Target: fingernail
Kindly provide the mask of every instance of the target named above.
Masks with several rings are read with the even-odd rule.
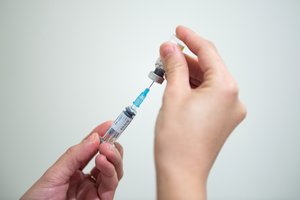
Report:
[[[110,144],[109,147],[110,152],[111,151],[115,151],[115,149],[116,149],[114,144]]]
[[[115,153],[116,149],[114,146],[114,144],[106,143],[106,142],[102,144],[101,143],[102,147],[100,149],[99,147],[99,151],[101,155],[101,149],[103,149],[103,148],[109,151],[114,151]]]
[[[175,52],[176,50],[177,52],[177,48],[176,45],[172,44],[174,43],[168,42],[166,43],[164,43],[161,48],[161,56],[163,59],[167,57],[171,54]]]

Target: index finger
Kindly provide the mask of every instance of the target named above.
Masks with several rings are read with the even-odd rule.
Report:
[[[187,46],[198,58],[199,66],[204,74],[207,70],[217,69],[219,67],[220,61],[222,64],[222,60],[213,44],[207,40],[201,37],[193,31],[190,29],[183,26],[178,26],[176,29],[176,36],[187,45]]]

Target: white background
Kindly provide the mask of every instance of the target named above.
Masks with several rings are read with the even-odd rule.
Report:
[[[212,200],[235,200],[300,199],[300,149],[299,145],[300,122],[300,87],[300,38],[300,1],[233,1],[191,1],[53,1],[5,1],[1,0],[0,5],[0,152],[1,159],[0,178],[0,199],[18,199],[68,147],[77,143],[97,125],[101,122],[115,118],[150,82],[146,75],[154,66],[160,44],[168,39],[177,25],[182,24],[190,27],[216,44],[229,69],[240,85],[240,95],[248,109],[247,119],[236,129],[223,148],[211,172],[208,185],[208,197]],[[138,115],[120,139],[125,149],[124,165],[125,175],[118,188],[115,199],[129,200],[136,199],[150,200],[155,198],[155,174],[153,158],[153,143],[155,119],[161,103],[164,86],[154,85],[147,99],[140,110]]]

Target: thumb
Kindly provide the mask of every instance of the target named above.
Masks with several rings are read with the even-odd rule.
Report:
[[[95,155],[98,151],[98,146],[99,148],[100,142],[99,135],[103,135],[107,129],[109,128],[108,123],[104,123],[98,126],[98,130],[102,130],[104,133],[99,133],[95,132],[95,131],[82,141],[78,144],[71,147],[55,162],[53,166],[50,167],[44,175],[44,179],[52,181],[50,183],[59,184],[67,183],[74,173],[78,170],[82,170],[85,166]]]
[[[183,54],[177,45],[171,42],[165,42],[167,43],[162,44],[160,48],[160,55],[166,72],[167,84],[167,88],[175,88],[176,90],[181,89],[185,89],[189,88],[189,73],[187,63]]]

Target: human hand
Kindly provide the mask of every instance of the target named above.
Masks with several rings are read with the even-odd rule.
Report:
[[[99,136],[103,136],[107,130],[111,126],[111,122],[105,122],[94,129],[90,135],[85,138],[82,142],[68,149],[42,176],[20,199],[48,199],[94,199],[109,200],[113,199],[116,188],[120,179],[122,178],[123,174],[122,160],[123,150],[121,145],[115,142],[115,147],[107,143],[100,144]],[[100,154],[95,157],[95,167],[91,170],[90,174],[84,174],[82,170],[96,154],[99,150]]]
[[[163,97],[163,103],[158,116],[156,124],[155,145],[155,157],[157,174],[158,194],[158,199],[206,199],[206,183],[209,172],[222,146],[230,134],[234,129],[246,116],[246,109],[239,99],[238,94],[238,85],[230,74],[218,53],[214,45],[210,42],[199,36],[191,30],[180,25],[176,30],[177,37],[184,42],[187,46],[196,56],[196,58],[183,54],[176,45],[169,42],[163,44],[160,49],[160,54],[166,70],[167,85]]]

